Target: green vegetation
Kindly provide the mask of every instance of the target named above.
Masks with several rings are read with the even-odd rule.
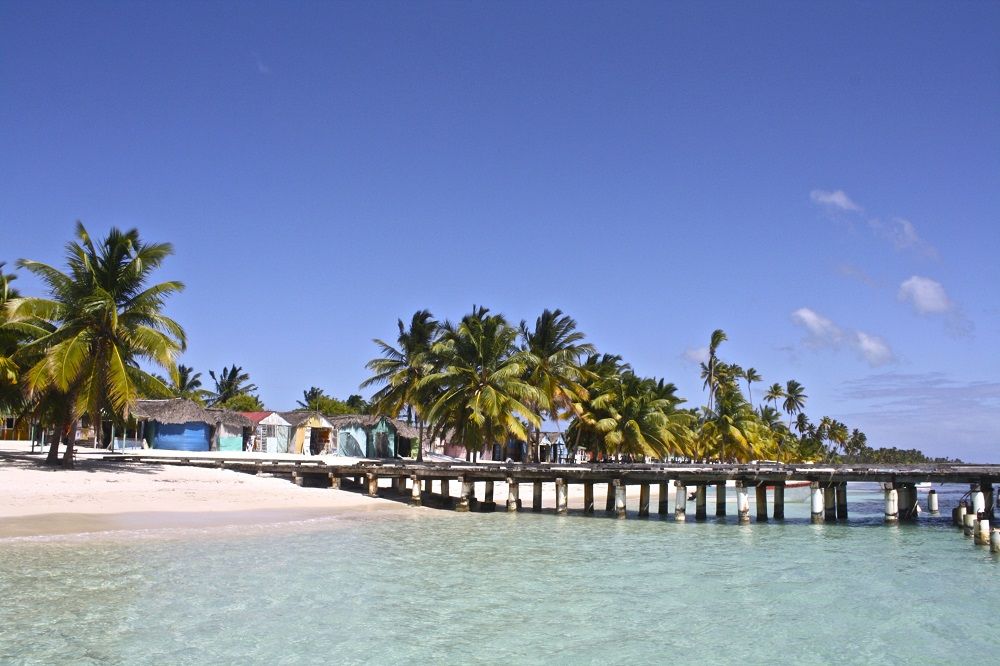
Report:
[[[368,406],[367,402],[359,395],[352,395],[345,401],[329,396],[321,388],[313,386],[303,392],[303,399],[296,402],[301,409],[306,409],[319,412],[326,416],[366,413]]]

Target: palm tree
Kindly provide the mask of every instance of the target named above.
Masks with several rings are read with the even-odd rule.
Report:
[[[559,433],[560,410],[572,410],[573,406],[586,397],[586,390],[581,383],[584,371],[580,363],[582,356],[593,354],[596,350],[592,344],[583,342],[585,335],[577,329],[577,322],[557,309],[553,311],[546,309],[536,320],[534,328],[530,329],[524,320],[520,325],[522,349],[531,355],[526,381],[538,390],[540,400],[534,411],[544,411],[555,424]],[[534,459],[538,461],[540,429],[536,429],[535,436]]]
[[[373,340],[381,350],[381,356],[368,362],[365,367],[373,372],[373,376],[362,382],[361,387],[378,386],[382,387],[372,396],[369,407],[372,413],[396,417],[405,410],[408,425],[412,425],[413,416],[417,416],[419,428],[417,462],[423,461],[423,431],[430,395],[425,395],[420,383],[434,370],[432,356],[430,352],[441,327],[427,309],[414,312],[408,329],[400,318],[397,322],[399,332],[396,347],[378,339]]]
[[[691,418],[690,414],[674,411],[678,401],[661,396],[654,381],[641,379],[628,371],[620,377],[606,405],[607,413],[596,422],[596,430],[603,435],[603,449],[611,455],[645,456],[662,458],[679,453],[685,453],[691,434],[689,428]]]
[[[751,383],[762,381],[762,376],[755,370],[757,369],[751,367],[745,370],[742,375],[743,379],[746,381],[748,390],[748,401],[751,405],[753,404],[751,388]]]
[[[169,379],[157,375],[157,379],[167,386],[171,396],[192,400],[201,404],[210,393],[202,388],[201,373],[196,371],[191,367],[180,364],[177,367],[176,376]]]
[[[253,393],[259,389],[255,384],[251,383],[249,374],[240,367],[234,364],[230,367],[226,365],[217,376],[214,371],[208,371],[215,385],[215,391],[208,394],[209,404],[214,406],[223,405],[236,396]]]
[[[8,303],[8,315],[13,322],[29,324],[41,320],[51,322],[51,329],[18,349],[20,358],[40,357],[25,373],[25,386],[29,399],[39,400],[49,393],[48,403],[62,405],[60,427],[66,447],[62,465],[73,467],[75,422],[85,413],[96,425],[105,413],[120,421],[126,420],[139,394],[167,395],[169,390],[162,382],[139,366],[141,360],[166,369],[172,377],[176,374],[175,358],[186,347],[184,329],[162,313],[166,298],[183,290],[182,282],[170,281],[148,286],[149,277],[173,251],[169,243],[144,243],[135,229],[123,232],[113,227],[107,237],[95,244],[82,223],[76,223],[76,240],[67,245],[68,273],[38,261],[22,260],[18,264],[35,274],[47,285],[51,298],[19,298]],[[48,461],[54,464],[58,458],[58,439],[54,438]]]
[[[709,358],[707,366],[707,384],[709,392],[708,409],[710,412],[713,407],[713,402],[716,386],[716,378],[718,362],[717,351],[722,342],[726,341],[727,337],[725,333],[722,329],[716,329],[711,335],[709,349]]]
[[[22,336],[7,326],[7,302],[20,297],[18,291],[10,286],[10,282],[16,279],[17,275],[4,273],[5,262],[0,262],[0,413],[6,413],[19,408],[22,401],[22,396],[18,386],[18,365],[12,358],[19,348]]]
[[[321,388],[313,386],[308,389],[303,391],[303,400],[297,401],[297,404],[304,409],[318,410],[316,406],[317,402],[321,399],[327,397],[325,393]]]
[[[435,370],[418,382],[418,391],[428,391],[435,396],[428,409],[428,420],[449,428],[460,437],[473,458],[484,447],[507,441],[508,437],[526,440],[528,427],[540,426],[540,416],[531,408],[542,401],[539,390],[523,379],[534,360],[529,353],[515,347],[519,331],[510,325],[502,315],[490,315],[488,308],[476,307],[456,326],[446,321],[442,328],[442,339],[432,346],[432,352],[437,361]]]
[[[778,401],[785,399],[785,392],[783,387],[778,383],[773,383],[768,389],[765,395],[765,401],[772,401],[774,409],[778,410]]]
[[[784,396],[783,409],[790,415],[789,428],[792,422],[791,417],[795,414],[801,412],[804,408],[805,402],[808,396],[804,392],[804,387],[798,382],[794,380],[788,380],[784,392]]]
[[[622,362],[621,356],[606,354],[590,354],[582,364],[583,376],[582,384],[587,391],[586,395],[575,403],[573,411],[575,415],[567,430],[567,438],[572,444],[573,453],[581,447],[595,454],[604,450],[603,435],[597,428],[597,422],[607,414],[606,407],[613,399],[623,373],[630,371],[630,367]]]

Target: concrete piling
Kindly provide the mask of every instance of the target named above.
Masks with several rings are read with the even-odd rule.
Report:
[[[704,483],[700,483],[696,485],[695,496],[695,519],[701,521],[707,519],[707,509],[706,486]]]
[[[963,499],[955,509],[953,514],[955,527],[964,528],[964,517],[968,511],[967,504]]]
[[[341,485],[341,480],[339,476],[333,473],[329,473],[328,476],[330,483],[330,489],[340,489]]]
[[[990,523],[984,511],[976,522],[976,526],[974,539],[974,543],[980,545],[990,545]]]
[[[610,514],[615,512],[615,487],[613,482],[607,483],[605,512]]]
[[[939,505],[938,496],[936,490],[931,489],[928,494],[927,502],[929,515],[934,516],[939,515]]]
[[[467,481],[465,477],[459,477],[460,489],[460,495],[455,510],[459,512],[466,512],[470,510],[470,496],[472,496],[474,491],[472,481]]]
[[[450,506],[452,502],[450,495],[450,484],[448,479],[442,479],[440,482],[441,493],[445,506]]]
[[[990,549],[992,553],[1000,553],[1000,529],[995,528],[991,531],[990,538]]]
[[[963,518],[963,532],[966,537],[973,537],[975,531],[976,515],[972,513],[966,513]]]
[[[823,489],[824,499],[824,522],[834,522],[837,520],[836,505],[836,493],[834,485],[828,485]]]
[[[377,496],[378,490],[378,479],[373,473],[367,473],[367,492],[368,496],[373,497]]]
[[[837,484],[836,489],[836,516],[838,520],[847,520],[848,516],[847,487],[847,482]]]
[[[738,515],[739,524],[748,524],[750,521],[750,511],[748,493],[745,483],[741,481],[736,481],[736,488],[737,503]]]
[[[535,481],[533,484],[532,511],[535,512],[542,512],[542,481]]]
[[[972,488],[970,513],[975,515],[986,510],[985,497],[978,484],[974,484]]]
[[[775,520],[784,520],[784,498],[785,484],[782,480],[774,483],[774,504],[773,515]]]
[[[519,484],[511,477],[507,477],[508,489],[508,497],[506,507],[508,512],[515,512],[518,510],[519,488]]]
[[[614,480],[615,496],[615,510],[618,518],[626,518],[626,485],[620,480]]]
[[[487,511],[494,511],[496,507],[496,504],[494,500],[494,493],[495,489],[494,485],[494,481],[490,480],[485,482],[484,499],[482,506],[482,510]]]
[[[825,514],[825,503],[824,490],[818,482],[812,482],[810,485],[811,496],[810,497],[811,514],[810,518],[812,524],[820,524],[824,522]]]
[[[884,490],[884,521],[888,523],[893,523],[897,522],[899,517],[898,508],[898,493],[896,489],[891,487]]]
[[[411,504],[414,506],[421,506],[422,502],[421,487],[417,476],[413,475],[411,478]]]
[[[716,484],[716,517],[726,517],[726,482],[723,481]]]
[[[665,517],[669,512],[669,491],[670,484],[667,482],[659,483],[658,494],[658,514]]]
[[[560,478],[555,479],[556,497],[556,514],[566,514],[568,511],[568,486],[564,479]]]
[[[594,514],[594,483],[589,481],[584,483],[584,514]]]
[[[650,483],[640,483],[640,494],[638,514],[639,517],[649,517],[650,490]]]
[[[765,483],[760,483],[756,485],[755,492],[756,516],[757,522],[768,522],[767,492],[767,487]]]
[[[684,522],[686,518],[687,488],[680,480],[674,482],[675,486],[675,514],[674,512],[675,521]]]

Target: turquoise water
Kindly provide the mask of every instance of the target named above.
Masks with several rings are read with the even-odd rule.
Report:
[[[1000,560],[949,526],[947,517],[922,519],[918,526],[883,527],[879,496],[854,493],[850,525],[809,526],[804,505],[789,505],[790,520],[782,524],[701,523],[524,513],[464,514],[427,510],[345,519],[327,519],[278,528],[267,526],[0,541],[0,663],[280,663],[643,663],[658,662],[951,663],[991,658],[1000,603]],[[943,494],[943,515],[953,505]]]

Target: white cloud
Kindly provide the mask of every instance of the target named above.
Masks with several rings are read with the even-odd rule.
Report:
[[[869,219],[869,224],[875,232],[889,240],[898,251],[910,251],[928,257],[937,259],[938,255],[937,249],[921,237],[912,223],[902,218],[893,218],[890,222],[886,223],[878,219]]]
[[[861,212],[862,208],[850,199],[850,197],[842,190],[831,191],[817,190],[810,191],[810,197],[813,202],[828,207],[853,212]]]
[[[814,349],[829,349],[838,350],[846,347],[852,349],[873,368],[895,361],[895,357],[888,343],[879,336],[858,330],[846,331],[830,319],[811,309],[803,307],[796,310],[791,315],[793,322],[805,328],[808,334],[804,341],[805,346]]]
[[[856,331],[855,336],[854,343],[857,350],[866,361],[873,367],[877,367],[891,362],[894,358],[892,351],[888,345],[882,338],[860,331]]]
[[[953,304],[940,283],[932,279],[914,275],[901,284],[897,297],[904,302],[909,302],[919,314],[939,314],[948,312],[953,309]]]
[[[709,358],[709,350],[707,346],[706,347],[690,348],[683,353],[683,358],[688,361],[695,364],[708,362]]]
[[[793,322],[806,328],[810,334],[810,341],[814,344],[838,344],[843,336],[839,327],[829,319],[810,309],[802,307],[795,311],[791,315]]]

